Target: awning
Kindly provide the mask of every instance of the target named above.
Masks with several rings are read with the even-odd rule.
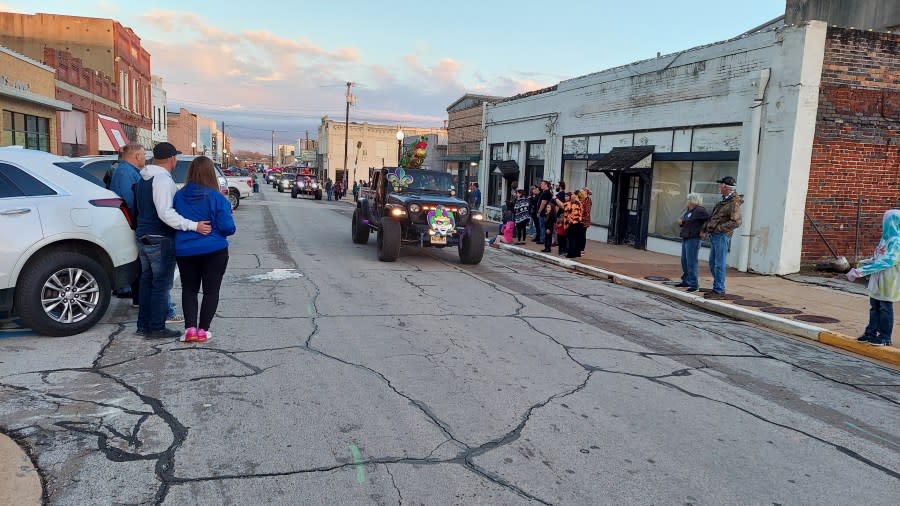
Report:
[[[519,171],[519,167],[516,161],[512,160],[506,160],[497,162],[496,167],[506,178],[517,177]]]
[[[440,161],[448,161],[475,162],[480,161],[481,157],[479,153],[474,155],[450,155],[438,157]]]
[[[98,114],[98,131],[104,131],[107,135],[98,135],[99,143],[99,151],[112,151],[119,152],[129,141],[119,121],[113,118]]]
[[[633,147],[616,147],[597,161],[591,164],[587,169],[588,172],[603,172],[607,173],[635,169],[652,168],[652,157],[654,150],[654,146],[635,146]]]

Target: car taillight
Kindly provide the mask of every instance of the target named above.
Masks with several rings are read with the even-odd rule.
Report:
[[[129,226],[134,230],[135,225],[127,206],[124,200],[120,198],[109,198],[105,199],[97,199],[89,201],[89,202],[96,207],[100,207],[119,208],[123,214]]]

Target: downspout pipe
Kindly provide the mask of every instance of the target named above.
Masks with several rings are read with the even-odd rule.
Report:
[[[742,228],[745,232],[740,235],[737,250],[736,268],[740,271],[745,272],[749,271],[751,240],[754,234],[753,225],[754,209],[758,199],[756,192],[758,186],[759,164],[759,157],[762,123],[762,115],[765,97],[771,74],[770,69],[761,69],[756,91],[751,108],[748,159],[746,165],[746,172],[741,179],[743,180],[743,188],[738,187],[738,193],[743,193],[747,197],[741,209],[742,219]]]

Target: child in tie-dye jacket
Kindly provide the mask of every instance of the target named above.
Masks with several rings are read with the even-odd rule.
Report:
[[[847,275],[848,279],[853,281],[859,277],[871,276],[868,285],[870,300],[870,318],[864,334],[857,340],[877,346],[891,345],[891,335],[894,324],[893,303],[900,300],[900,209],[891,209],[884,214],[882,238],[875,250],[873,257],[862,261],[857,268],[851,270]]]

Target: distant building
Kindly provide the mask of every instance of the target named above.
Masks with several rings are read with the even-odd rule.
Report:
[[[72,107],[69,103],[56,99],[55,69],[4,47],[0,46],[0,146],[17,145],[59,154],[57,112],[71,111]]]
[[[218,129],[218,123],[213,119],[197,115],[197,132],[196,136],[197,140],[196,154],[201,154],[207,156],[216,162],[222,163],[223,159],[223,153],[224,145],[222,136],[222,132]]]
[[[442,158],[447,162],[448,170],[453,171],[461,182],[457,190],[462,195],[468,183],[477,181],[481,161],[483,133],[482,124],[484,109],[486,105],[500,101],[503,97],[473,94],[465,94],[447,108],[448,116],[447,132],[448,136],[447,154]]]
[[[349,139],[346,134],[343,121],[335,121],[323,116],[318,131],[318,149],[317,160],[318,166],[324,177],[330,178],[334,181],[349,181],[369,178],[371,170],[385,166],[396,167],[398,163],[398,142],[396,137],[398,129],[404,133],[404,139],[424,135],[434,134],[446,138],[446,128],[419,128],[351,122],[349,126]],[[347,146],[347,168],[344,167],[344,154],[345,138]]]
[[[67,129],[62,142],[81,154],[117,151],[120,147],[120,137],[146,145],[152,145],[151,125],[152,121],[150,55],[141,45],[141,39],[130,29],[111,19],[93,18],[39,13],[31,15],[0,11],[0,44],[55,68],[59,65],[66,64],[61,76],[58,96],[81,95],[89,108],[79,109],[65,116],[62,122]],[[70,134],[81,130],[81,126],[72,126],[84,120],[84,128],[88,141],[85,153],[81,152],[82,143],[72,145]],[[107,90],[115,92],[110,105]],[[103,113],[91,106],[102,105]],[[113,80],[109,86],[106,82],[107,75]],[[90,96],[84,97],[86,91]]]
[[[166,116],[167,126],[167,141],[173,144],[177,150],[181,151],[186,154],[196,154],[200,152],[197,149],[198,130],[197,121],[197,115],[190,112],[183,108],[179,108],[179,112],[167,112]]]
[[[295,165],[297,161],[295,157],[296,150],[296,146],[289,144],[278,144],[276,148],[275,159],[276,165],[281,166]]]
[[[167,95],[162,82],[162,78],[158,76],[152,76],[151,81],[151,112],[152,116],[151,131],[151,138],[153,147],[160,142],[168,141],[167,99]]]

